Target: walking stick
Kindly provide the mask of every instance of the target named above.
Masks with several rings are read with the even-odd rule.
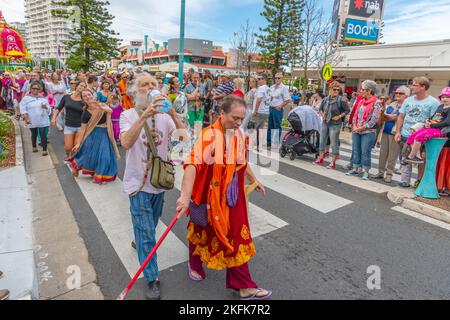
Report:
[[[117,299],[118,300],[123,300],[131,289],[136,281],[140,275],[152,258],[161,244],[163,242],[167,235],[176,223],[181,216],[181,214],[177,214],[168,226],[166,230],[160,238],[148,256],[130,282],[127,286],[122,292]]]

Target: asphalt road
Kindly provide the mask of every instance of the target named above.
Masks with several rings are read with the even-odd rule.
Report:
[[[450,231],[433,225],[392,210],[395,205],[389,202],[385,194],[378,194],[316,174],[281,162],[279,173],[283,176],[330,193],[352,202],[326,214],[269,187],[266,198],[258,194],[252,195],[252,203],[288,223],[286,226],[258,237],[254,240],[257,253],[250,263],[250,268],[253,278],[259,286],[273,290],[273,299],[289,300],[304,299],[450,299]],[[89,252],[89,257],[97,273],[97,281],[106,299],[115,299],[129,281],[130,276],[85,197],[64,163],[63,135],[52,128],[49,138],[59,161],[56,170]],[[225,271],[207,270],[207,278],[202,283],[194,283],[187,277],[187,262],[183,262],[160,272],[162,299],[210,300],[215,299],[238,299],[238,294],[225,288]],[[172,217],[179,191],[174,190],[166,193],[162,221],[167,225]],[[143,299],[146,283],[140,278],[127,299]],[[173,233],[187,245],[185,238],[187,219],[183,218],[174,226]],[[370,266],[380,271],[380,288],[370,290],[367,284],[375,275]],[[119,178],[122,178],[125,164],[123,156],[120,165]],[[312,200],[320,203],[322,199],[318,196]],[[311,161],[299,159],[294,161]]]

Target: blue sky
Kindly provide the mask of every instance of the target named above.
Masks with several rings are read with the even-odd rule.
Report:
[[[450,0],[385,0],[385,19],[384,39],[385,43],[392,43],[446,39],[450,39]],[[251,24],[256,30],[260,26],[264,26],[265,20],[259,15],[263,8],[263,0],[187,0],[186,33],[187,37],[208,39],[219,45],[230,46],[233,32],[238,31],[242,23],[249,19]],[[113,26],[116,31],[120,32],[120,37],[126,41],[143,38],[144,34],[148,34],[152,39],[162,42],[169,38],[178,37],[179,30],[180,0],[109,0],[111,4],[110,11],[116,18]],[[24,15],[23,0],[0,0],[0,7],[8,21],[24,21]],[[324,9],[326,17],[330,17],[334,0],[318,0]]]

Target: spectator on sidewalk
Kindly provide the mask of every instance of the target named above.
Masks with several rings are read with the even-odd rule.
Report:
[[[411,133],[411,128],[415,125],[425,124],[426,119],[430,118],[436,111],[440,104],[438,100],[428,94],[428,90],[430,87],[430,81],[425,77],[417,77],[413,79],[412,91],[413,95],[405,100],[400,110],[400,114],[397,120],[396,129],[395,141],[400,144],[402,156],[402,171],[400,187],[406,188],[410,187],[412,171],[412,164],[404,162],[404,157],[405,159],[409,152],[406,142]],[[414,187],[418,186],[423,175],[424,169],[424,165],[422,164],[418,166],[419,172],[418,179]]]
[[[47,147],[47,138],[48,128],[50,125],[50,121],[49,117],[51,113],[51,107],[47,99],[39,94],[43,88],[42,82],[33,82],[30,87],[31,91],[29,95],[25,96],[20,103],[20,111],[28,128],[30,128],[31,133],[32,145],[34,153],[38,152],[37,143],[38,133],[41,138],[41,142],[43,150],[42,156],[48,156]]]
[[[283,73],[280,72],[275,75],[275,83],[270,89],[270,104],[267,137],[267,147],[270,151],[273,141],[275,145],[280,145],[281,141],[282,129],[282,123],[284,108],[285,107],[292,102],[288,87],[282,83],[283,77]]]
[[[158,103],[164,98],[156,97],[149,106],[147,98],[149,93],[158,86],[157,80],[148,74],[142,73],[136,77],[128,91],[134,100],[134,107],[122,113],[120,121],[121,134],[120,138],[122,147],[126,150],[126,164],[123,181],[124,192],[129,195],[131,216],[139,261],[141,265],[156,244],[156,228],[163,211],[164,195],[164,190],[154,188],[150,183],[149,179],[145,177],[145,167],[142,159],[148,160],[147,146],[148,142],[143,125],[150,120],[152,125],[154,135],[150,138],[156,140],[158,155],[162,160],[167,161],[170,139],[173,132],[177,129],[185,129],[184,125],[178,118],[174,109],[172,108],[170,114],[161,113],[156,110]],[[158,276],[157,254],[153,258],[143,271],[148,287],[146,298],[152,300],[157,300],[161,299],[160,290],[160,283]]]
[[[256,93],[254,109],[253,110],[252,122],[254,123],[254,129],[256,130],[256,134],[257,152],[259,152],[260,142],[260,130],[264,127],[268,120],[269,112],[269,107],[270,99],[269,88],[267,85],[267,75],[262,74],[257,77],[258,83],[258,88]]]
[[[395,166],[400,153],[400,145],[394,140],[396,123],[398,117],[400,113],[399,111],[407,97],[410,95],[410,89],[406,86],[400,86],[395,93],[395,100],[391,105],[387,106],[386,110],[383,115],[385,121],[382,136],[378,170],[378,174],[373,177],[375,179],[384,179],[385,182],[390,183],[392,182]]]
[[[439,192],[441,196],[450,196],[450,129],[446,129],[447,133],[446,136],[448,140],[441,152],[440,157],[438,160],[437,169],[437,185]],[[450,105],[450,88],[448,87],[443,89],[440,96],[441,101],[446,105]]]
[[[319,165],[323,165],[328,138],[330,138],[330,143],[332,151],[332,161],[327,169],[336,169],[336,162],[339,157],[339,138],[341,130],[346,114],[350,112],[348,105],[339,94],[341,90],[341,85],[337,82],[333,82],[330,86],[329,95],[322,101],[318,112],[323,120],[322,128],[320,134],[319,158],[312,164]]]
[[[189,212],[193,215],[194,206],[202,205],[205,209],[202,214],[212,217],[204,224],[191,220],[188,225],[189,256],[188,273],[190,279],[197,282],[205,279],[206,275],[203,267],[203,263],[208,268],[216,270],[226,269],[226,287],[238,291],[242,300],[261,300],[270,297],[271,291],[259,288],[252,279],[249,269],[248,262],[256,253],[249,225],[248,212],[244,187],[246,178],[257,184],[257,190],[265,194],[265,190],[261,183],[257,181],[248,163],[248,145],[245,141],[245,134],[240,128],[241,124],[245,117],[246,102],[239,97],[231,96],[223,100],[221,111],[221,116],[212,126],[205,129],[203,134],[194,147],[190,156],[184,166],[185,171],[182,183],[181,195],[177,202],[177,213],[181,215]],[[216,147],[214,153],[215,159],[222,159],[226,153],[226,146],[235,145],[237,150],[227,160],[226,166],[218,161],[196,156],[199,149],[200,155],[205,154],[202,150],[206,150],[212,139]],[[232,193],[237,197],[231,195],[222,202],[223,194],[229,194],[229,188],[233,189]],[[235,131],[233,135],[229,136],[227,131]]]
[[[439,97],[443,103],[436,111],[430,119],[427,119],[423,128],[416,131],[410,135],[407,141],[407,144],[412,146],[410,154],[406,157],[406,162],[420,164],[424,163],[424,160],[421,156],[421,148],[425,142],[433,138],[438,138],[446,136],[447,132],[450,132],[450,87],[443,89]]]
[[[352,123],[353,123],[352,133],[352,157],[353,169],[346,173],[349,175],[358,175],[361,168],[362,178],[364,180],[369,180],[369,171],[371,168],[371,151],[373,143],[376,138],[376,132],[380,117],[382,116],[382,108],[380,105],[376,96],[377,84],[371,80],[367,80],[362,83],[362,98],[357,105]]]

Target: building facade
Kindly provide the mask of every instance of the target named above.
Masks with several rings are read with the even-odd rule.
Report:
[[[28,41],[27,43],[29,51],[34,60],[45,60],[54,58],[58,58],[58,44],[59,48],[61,62],[64,63],[68,57],[69,51],[63,44],[68,42],[70,33],[74,26],[70,19],[66,19],[59,17],[54,17],[51,11],[62,7],[52,4],[52,0],[25,0],[25,16]]]
[[[159,65],[171,62],[179,62],[179,39],[170,39],[162,44],[159,44],[153,41],[147,41],[147,45],[145,45],[146,39],[143,41],[131,41],[129,45],[126,45],[119,48],[121,55],[121,62],[130,63],[134,65],[149,65],[151,70],[156,70]],[[209,40],[199,39],[189,39],[185,39],[184,54],[184,62],[194,65],[201,71],[207,68],[214,73],[219,73],[225,70],[234,70],[226,65],[226,56],[221,46],[214,46],[213,42]]]
[[[338,48],[336,62],[333,66],[333,77],[344,85],[347,93],[357,91],[363,80],[370,79],[376,81],[378,85],[378,95],[392,95],[398,86],[405,85],[411,85],[414,77],[425,76],[431,80],[430,94],[437,97],[442,88],[450,85],[450,40],[422,42],[372,45],[368,46],[346,47]],[[309,79],[319,79],[319,71],[313,67],[308,73]],[[297,68],[294,72],[294,76],[302,76],[303,70]]]

